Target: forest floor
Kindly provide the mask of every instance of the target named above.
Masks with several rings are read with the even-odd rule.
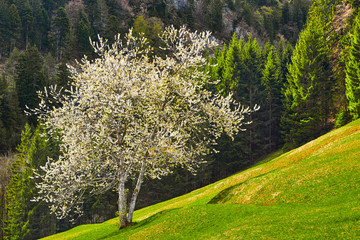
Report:
[[[118,230],[117,225],[117,218],[98,224],[81,225],[65,232],[50,236],[44,239],[82,239],[86,240],[105,239],[258,239],[356,239],[360,238],[360,119],[338,129],[332,131],[298,148],[284,154],[276,153],[253,167],[227,178],[182,196],[151,206],[136,211],[134,215],[135,222],[133,226]]]

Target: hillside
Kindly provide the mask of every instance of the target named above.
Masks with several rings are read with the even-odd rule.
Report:
[[[82,225],[65,232],[51,236],[44,239],[311,239],[354,239],[360,236],[360,208],[359,204],[360,192],[360,119],[322,136],[296,149],[244,171],[225,179],[177,198],[142,209],[135,212],[135,225],[119,231],[116,226],[118,219],[113,219],[101,224]]]

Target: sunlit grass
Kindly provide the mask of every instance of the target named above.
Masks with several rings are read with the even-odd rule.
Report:
[[[259,164],[247,170],[225,179],[177,198],[142,209],[135,212],[135,225],[119,231],[116,226],[117,219],[113,219],[101,224],[85,225],[77,227],[64,233],[51,236],[45,239],[202,239],[353,239],[360,238],[360,121],[355,121],[344,127],[331,132],[299,148],[277,157],[278,152],[264,160]]]

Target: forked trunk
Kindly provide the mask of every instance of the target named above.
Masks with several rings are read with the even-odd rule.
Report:
[[[146,160],[145,159],[142,163],[141,169],[139,175],[136,186],[133,192],[130,204],[128,219],[128,222],[131,223],[132,223],[133,214],[135,209],[135,206],[138,195],[143,179],[145,171],[146,164]]]

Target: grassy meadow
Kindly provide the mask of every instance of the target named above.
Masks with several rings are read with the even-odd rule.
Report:
[[[43,239],[82,239],[86,240],[99,239],[249,239],[360,239],[360,119],[308,143],[301,147],[284,154],[276,153],[253,167],[227,178],[182,196],[136,211],[134,217],[136,223],[132,226],[118,231],[116,218],[100,224],[81,225],[65,232],[50,236]]]

